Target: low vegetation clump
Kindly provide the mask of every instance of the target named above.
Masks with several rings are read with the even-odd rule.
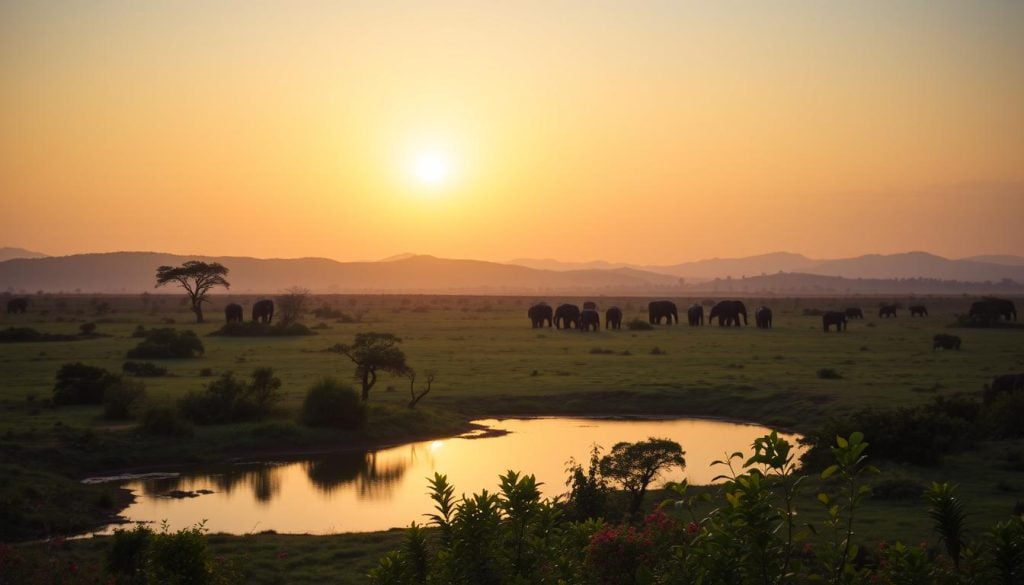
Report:
[[[86,338],[80,335],[76,335],[45,333],[32,328],[24,327],[10,327],[4,330],[0,330],[0,343],[53,342],[74,341]]]
[[[80,362],[63,364],[56,374],[56,380],[53,390],[53,398],[54,404],[62,405],[85,404],[102,404],[107,390],[121,384],[120,377],[102,368],[87,365]]]
[[[181,416],[179,410],[169,405],[152,405],[142,413],[138,429],[142,433],[153,436],[179,438],[191,436],[194,431],[191,423]]]
[[[223,564],[216,563],[205,538],[206,531],[202,524],[171,532],[165,522],[158,532],[141,523],[131,530],[116,530],[113,537],[113,543],[106,560],[107,570],[122,583],[140,584],[157,583],[200,585],[236,582],[235,578]]]
[[[830,368],[822,368],[817,371],[817,377],[820,379],[841,379],[844,377],[834,369]]]
[[[563,514],[564,502],[541,497],[534,477],[511,471],[500,477],[500,490],[455,498],[455,489],[442,474],[428,480],[435,511],[428,516],[433,535],[414,522],[408,529],[404,546],[387,554],[369,576],[373,585],[520,583],[590,585],[676,583],[824,583],[858,585],[872,583],[1016,583],[1015,577],[1024,569],[1024,518],[1013,517],[972,540],[965,531],[966,512],[954,485],[934,483],[923,492],[926,508],[942,547],[910,546],[892,542],[870,550],[855,541],[861,507],[871,491],[867,479],[879,471],[867,463],[867,443],[860,433],[837,437],[830,447],[830,462],[817,477],[802,473],[793,462],[792,445],[774,433],[754,441],[754,455],[745,461],[739,453],[714,464],[723,468],[723,483],[712,493],[692,494],[686,482],[668,485],[672,497],[653,512],[626,524],[615,522],[600,514],[576,521]],[[818,490],[816,501],[823,511],[819,521],[798,516],[794,503],[802,492]]]
[[[590,354],[597,355],[611,355],[616,353],[615,350],[605,348],[595,347],[589,351]]]
[[[289,324],[279,323],[271,324],[252,321],[237,323],[239,322],[226,323],[219,329],[209,334],[213,336],[244,337],[287,336],[299,336],[316,335],[316,333],[304,324],[295,322]]]
[[[159,328],[147,330],[143,341],[127,353],[127,359],[179,359],[196,357],[204,353],[204,347],[197,335],[192,330],[178,330],[171,328]]]
[[[138,377],[159,377],[166,376],[168,372],[167,368],[148,362],[137,362],[127,361],[122,366],[122,371],[127,375]]]
[[[648,322],[640,319],[633,319],[626,324],[628,330],[637,331],[649,331],[654,329],[654,326]]]
[[[323,427],[329,427],[339,429],[359,429],[365,424],[367,416],[367,408],[357,392],[350,386],[339,382],[331,378],[325,378],[314,385],[308,392],[304,400],[301,411],[301,420],[306,426]]]
[[[105,390],[103,398],[104,414],[105,418],[115,420],[125,420],[133,418],[145,396],[145,386],[139,381],[122,378],[115,384]]]
[[[247,382],[235,377],[234,372],[226,372],[218,379],[208,384],[203,391],[191,392],[179,401],[179,410],[186,419],[198,424],[221,424],[264,419],[271,414],[272,410],[281,397],[280,392],[281,380],[274,375],[272,368],[258,368],[251,373],[251,380]]]

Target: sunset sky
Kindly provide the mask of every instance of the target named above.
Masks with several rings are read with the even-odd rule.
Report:
[[[924,250],[953,257],[1024,250],[1024,1],[778,2],[481,2],[460,2],[0,2],[0,244],[55,254],[125,250],[268,257],[324,256],[341,260],[375,259],[403,252],[495,260],[525,257],[663,263],[785,250],[820,257]]]

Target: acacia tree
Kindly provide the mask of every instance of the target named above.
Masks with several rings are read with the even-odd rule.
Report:
[[[202,303],[207,301],[206,296],[211,288],[217,286],[230,287],[230,283],[224,278],[230,269],[218,263],[208,263],[197,261],[187,261],[180,267],[164,266],[159,266],[156,271],[157,288],[169,283],[177,283],[185,290],[188,295],[192,311],[196,314],[197,323],[203,323]]]
[[[635,443],[622,442],[615,444],[609,454],[604,456],[600,462],[601,475],[619,483],[630,496],[629,517],[634,518],[641,508],[644,496],[649,485],[661,471],[677,466],[685,467],[684,452],[680,444],[669,439],[651,437],[647,440]]]
[[[357,333],[353,344],[338,344],[330,348],[330,350],[346,356],[356,365],[355,376],[360,381],[362,389],[361,396],[363,402],[367,400],[371,389],[376,384],[378,371],[400,376],[408,375],[412,370],[407,364],[404,352],[397,346],[402,340],[398,337],[390,333],[365,332],[367,333]]]
[[[284,294],[277,298],[278,316],[278,322],[281,327],[287,327],[301,320],[302,316],[308,311],[311,304],[311,291],[306,288],[295,286],[284,291]]]

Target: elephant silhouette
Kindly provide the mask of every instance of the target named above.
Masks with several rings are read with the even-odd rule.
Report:
[[[243,322],[243,308],[240,304],[234,303],[230,303],[225,308],[225,321],[228,323],[239,323]]]
[[[578,328],[582,331],[590,331],[592,330],[596,332],[600,330],[600,320],[599,313],[594,309],[585,309],[580,313],[579,324]]]
[[[274,312],[274,304],[272,300],[264,299],[254,303],[252,310],[252,320],[255,322],[271,323]]]
[[[946,334],[936,334],[933,338],[933,351],[937,349],[952,350],[960,350],[961,346],[961,340],[958,336]]]
[[[557,329],[574,329],[579,326],[580,316],[580,308],[576,305],[567,303],[557,307],[554,314],[554,324]]]
[[[552,327],[553,310],[551,306],[546,303],[542,302],[531,306],[528,310],[528,317],[530,318],[533,328],[541,328],[545,326],[544,324],[546,321],[548,327]]]
[[[676,304],[667,300],[662,300],[658,301],[652,301],[648,303],[649,317],[649,324],[660,324],[663,318],[666,320],[666,324],[670,325],[674,323],[678,324],[678,313]]]
[[[767,329],[772,327],[773,314],[771,309],[765,306],[762,306],[755,311],[755,320],[757,328]]]
[[[739,317],[743,316],[743,325],[748,325],[748,315],[746,307],[741,301],[735,300],[724,300],[714,305],[711,310],[708,317],[708,323],[717,318],[719,321],[719,326],[740,326],[740,321]]]
[[[621,326],[623,318],[623,313],[621,309],[615,305],[606,309],[605,322],[606,329],[621,329]]]
[[[693,326],[702,326],[704,323],[704,310],[702,305],[698,304],[692,304],[687,310],[688,325]]]
[[[595,302],[591,301],[587,301],[583,303],[583,309],[586,310],[596,310],[597,306]]]
[[[847,308],[844,312],[847,319],[863,319],[864,317],[862,309],[858,308]]]
[[[923,317],[928,316],[927,308],[923,305],[915,305],[909,307],[910,317]]]
[[[1008,300],[991,297],[985,297],[984,299],[972,303],[969,313],[970,318],[981,318],[995,320],[1004,319],[1008,321],[1017,321],[1017,314],[1014,302]]]
[[[6,312],[9,314],[26,314],[29,302],[28,298],[13,298],[8,301],[6,307]]]
[[[829,332],[831,326],[835,326],[837,332],[845,331],[847,324],[847,319],[844,312],[834,311],[828,311],[822,314],[822,320],[823,328],[826,333]]]
[[[890,318],[888,317],[897,318],[897,307],[894,305],[881,305],[879,311],[879,318]]]

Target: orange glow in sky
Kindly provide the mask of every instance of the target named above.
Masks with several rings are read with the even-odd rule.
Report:
[[[818,257],[925,250],[953,257],[1024,250],[1024,2],[789,2],[470,2],[102,2],[0,3],[0,243],[57,254],[93,251],[138,250],[268,257],[324,256],[343,260],[374,259],[405,252],[497,260],[526,257],[661,263],[787,250]]]

